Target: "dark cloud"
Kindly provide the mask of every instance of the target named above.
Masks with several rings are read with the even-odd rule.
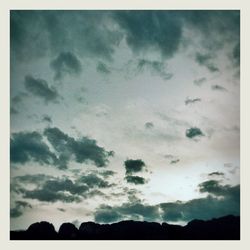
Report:
[[[67,135],[57,128],[47,128],[43,131],[45,136],[48,140],[53,148],[53,153],[50,149],[48,145],[44,142],[44,138],[40,133],[36,132],[24,132],[14,133],[11,135],[10,148],[10,159],[12,163],[17,163],[24,164],[30,161],[34,161],[39,163],[43,165],[43,164],[56,166],[61,169],[67,168],[70,160],[75,161],[79,163],[88,162],[92,162],[98,167],[102,167],[108,165],[108,157],[113,156],[113,151],[107,151],[103,148],[98,146],[96,141],[88,138],[89,137],[83,137],[79,139],[75,139]]]
[[[175,159],[177,160],[173,160],[169,163],[172,164],[176,164],[181,160],[179,159]]]
[[[130,219],[135,220],[158,221],[170,221],[174,222],[181,221],[190,221],[194,219],[201,219],[206,220],[227,215],[229,214],[236,215],[240,215],[240,186],[221,185],[217,182],[206,181],[206,182],[199,184],[200,193],[207,192],[208,196],[203,198],[193,199],[185,202],[179,201],[166,203],[162,203],[151,206],[152,205],[143,204],[142,201],[135,200],[128,203],[124,203],[119,206],[112,206],[102,205],[96,210],[94,214],[96,222],[102,222],[106,223]]]
[[[10,29],[11,51],[11,55],[21,61],[36,59],[49,55],[56,55],[64,51],[71,51],[75,54],[86,57],[96,57],[111,60],[114,49],[122,38],[121,32],[110,25],[109,11],[69,10],[52,10],[48,11],[38,10],[34,11],[26,10],[12,10],[10,14]]]
[[[135,176],[126,176],[125,178],[128,183],[132,183],[136,185],[141,185],[146,183],[146,181],[143,177]]]
[[[51,67],[54,71],[55,72],[54,79],[59,80],[63,78],[65,74],[72,75],[78,75],[81,73],[82,69],[81,63],[80,61],[73,53],[69,52],[61,52],[50,64]]]
[[[167,80],[171,79],[173,75],[170,73],[166,72],[166,67],[164,63],[159,61],[152,61],[144,59],[139,59],[141,60],[138,60],[137,68],[138,72],[146,71],[150,71],[153,74],[158,75],[164,79]]]
[[[10,217],[12,218],[16,218],[21,216],[24,212],[26,208],[32,208],[32,207],[28,202],[24,201],[15,201],[15,207],[10,209]]]
[[[48,55],[55,55],[63,51],[71,51],[75,54],[86,57],[94,57],[111,60],[115,49],[122,39],[125,38],[129,47],[137,54],[143,52],[150,50],[158,51],[165,58],[170,58],[177,52],[181,44],[187,44],[188,37],[183,37],[183,28],[190,29],[199,33],[196,37],[202,37],[201,42],[203,47],[209,51],[215,51],[222,48],[228,42],[239,44],[240,34],[240,11],[236,10],[227,11],[223,10],[177,10],[160,11],[154,10],[124,11],[107,11],[85,10],[73,11],[69,10],[65,11],[52,10],[48,11],[12,10],[10,14],[10,40],[11,56],[21,61],[36,59]]]
[[[211,188],[209,189],[215,196],[208,195],[207,197],[203,198],[195,199],[185,202],[168,203],[164,203],[160,204],[161,209],[164,211],[162,216],[163,220],[168,221],[189,221],[195,219],[201,219],[205,220],[218,217],[224,216],[229,214],[238,215],[240,214],[240,201],[239,203],[240,195],[240,189],[238,185],[233,187],[229,186],[222,186],[218,185],[215,189]],[[222,198],[216,196],[218,195],[222,195]]]
[[[44,189],[49,190],[53,192],[67,191],[73,195],[80,195],[85,193],[89,189],[88,186],[83,183],[81,185],[73,183],[73,181],[69,179],[57,179],[53,180],[47,180],[43,186]]]
[[[48,48],[48,42],[46,37],[43,31],[45,27],[42,23],[41,16],[39,12],[33,11],[19,11],[12,10],[10,13],[10,48],[11,56],[21,61],[23,60],[26,61],[31,58],[38,58],[42,56],[45,56]]]
[[[52,123],[52,120],[50,116],[48,115],[43,115],[42,120],[43,121],[48,123]]]
[[[136,188],[124,187],[122,193],[126,193],[127,195],[128,201],[131,203],[141,203],[143,202],[139,197],[143,195],[142,192],[143,191],[141,191]]]
[[[112,206],[102,205],[98,208],[100,209],[94,213],[95,221],[101,223],[109,223],[118,221],[122,220],[122,215],[118,212],[113,210]]]
[[[33,94],[33,95],[43,99],[45,102],[46,103],[50,102],[54,102],[58,100],[59,95],[56,89],[52,87],[49,87],[48,83],[45,80],[41,79],[32,77],[34,76],[28,75],[25,78],[24,84],[27,91],[28,91]]]
[[[102,197],[107,200],[108,199],[110,199],[110,196],[107,195],[103,192],[97,189],[93,189],[95,190],[90,190],[88,194],[87,193],[87,197],[93,198],[91,197],[97,196]]]
[[[126,203],[117,210],[121,211],[119,212],[129,217],[131,216],[131,220],[134,216],[134,218],[139,218],[143,219],[147,221],[153,221],[157,220],[158,214],[158,209],[157,207],[145,204],[143,204],[137,203],[133,204]]]
[[[202,66],[204,66],[211,72],[218,72],[219,70],[212,62],[213,56],[209,54],[206,54],[196,53],[195,58],[196,62]]]
[[[199,189],[201,193],[202,193],[206,192],[216,196],[231,197],[231,196],[238,199],[238,203],[239,202],[240,196],[240,190],[239,186],[236,186],[232,187],[229,185],[221,185],[219,181],[213,180],[209,180],[199,184]]]
[[[89,175],[85,175],[78,178],[77,183],[81,183],[88,186],[90,188],[107,188],[113,186],[113,185],[94,174],[87,174]]]
[[[179,18],[177,17],[176,12],[172,11],[165,12],[163,11],[118,11],[112,13],[114,19],[120,26],[125,32],[126,40],[128,45],[135,53],[144,52],[151,49],[159,51],[164,57],[168,58],[173,56],[178,49],[181,42],[182,34],[182,26]]]
[[[27,174],[29,175],[15,176],[12,181],[14,185],[18,185],[19,183],[26,184],[35,184],[39,186],[48,180],[52,179],[50,175],[41,174],[31,175]]]
[[[227,91],[227,89],[219,85],[212,85],[211,88],[212,90],[223,91]]]
[[[106,74],[110,74],[111,72],[107,65],[106,64],[102,62],[98,62],[97,67],[96,65],[96,70],[100,73]]]
[[[87,198],[92,197],[97,195],[102,196],[106,196],[99,189],[111,187],[115,185],[108,182],[102,178],[94,174],[90,174],[73,179],[66,177],[57,178],[53,176],[40,174],[36,175],[31,175],[17,176],[13,178],[12,182],[11,191],[16,193],[22,195],[23,198],[34,199],[41,201],[49,202],[53,203],[59,201],[67,203],[76,202],[80,202],[83,198]],[[31,189],[26,187],[30,184],[36,188]]]
[[[201,102],[201,99],[200,98],[196,98],[192,99],[191,98],[187,98],[185,101],[185,105],[192,104],[197,102]]]
[[[126,171],[126,174],[129,174],[138,172],[142,171],[145,166],[145,163],[140,159],[135,160],[131,159],[129,159],[124,162],[124,163]]]
[[[18,133],[14,133],[11,135],[10,146],[10,159],[12,163],[17,163],[24,164],[32,160],[37,162],[43,165],[43,164],[47,164],[47,165],[56,163],[56,156],[50,150],[48,146],[43,140],[42,136],[37,132],[20,132]]]
[[[223,36],[223,41],[228,40],[234,38],[233,40],[239,38],[240,28],[239,23],[240,25],[240,10],[201,10],[202,11],[197,10],[193,10],[191,11],[182,11],[182,13],[185,17],[187,21],[191,23],[193,27],[197,29],[205,35],[206,35],[206,38],[211,35],[216,33],[219,37],[216,39],[221,39]],[[211,37],[212,40],[217,38]]]
[[[221,186],[218,181],[214,180],[210,180],[206,181],[200,184],[199,185],[200,192],[205,192],[214,193],[218,193],[216,194],[220,193],[221,189]]]
[[[154,126],[155,125],[151,122],[146,122],[145,125],[144,125],[146,129],[152,129]]]
[[[101,205],[98,210],[94,213],[95,221],[101,223],[108,223],[123,220],[138,220],[155,221],[159,219],[158,208],[157,206],[144,205],[140,203],[125,203],[120,206],[115,206],[113,207],[105,205]]]
[[[66,212],[66,210],[62,208],[57,208],[58,210],[62,212]]]
[[[20,104],[22,103],[23,99],[23,98],[27,98],[28,94],[26,93],[20,92],[20,93],[11,98],[10,107],[10,114],[15,115],[13,114],[17,114],[19,113],[18,110],[20,108]],[[18,107],[19,105],[19,108]]]
[[[206,82],[208,80],[204,77],[194,80],[194,82],[193,83],[198,86],[200,86]]]
[[[202,10],[198,11],[196,10],[194,11],[182,11],[182,14],[186,21],[187,28],[193,29],[195,32],[199,32],[201,36],[201,43],[203,47],[207,53],[215,53],[219,50],[224,48],[226,44],[239,44],[240,38],[240,10]],[[210,62],[206,62],[207,66],[204,64],[211,72],[216,72],[217,67]]]
[[[49,202],[53,203],[59,201],[66,203],[79,202],[81,201],[80,197],[76,195],[66,194],[65,194],[62,192],[55,192],[44,188],[44,189],[27,190],[23,191],[23,197],[25,198],[39,200],[37,201]]]
[[[176,164],[181,160],[177,158],[178,157],[171,154],[167,154],[163,156],[165,157],[163,158],[169,159],[169,163],[172,164]]]
[[[204,136],[203,132],[198,128],[197,127],[193,127],[191,128],[186,130],[186,137],[191,138],[191,139],[198,136]]]
[[[105,170],[107,171],[98,172],[99,174],[100,175],[106,178],[110,176],[113,176],[117,173],[111,170]]]
[[[58,161],[60,166],[65,168],[72,156],[76,162],[81,163],[90,161],[94,163],[98,167],[103,167],[107,165],[109,161],[108,162],[108,157],[113,155],[112,151],[107,151],[103,148],[98,146],[96,141],[87,137],[83,137],[77,140],[71,137],[64,133],[58,128],[54,127],[55,128],[45,128],[44,134],[48,140],[57,152],[59,154]]]
[[[217,172],[212,172],[207,175],[209,176],[222,176],[226,175],[222,172],[221,172],[215,171]]]
[[[55,178],[51,177],[51,180],[49,180],[45,181],[41,187],[36,188],[32,190],[22,189],[21,192],[24,198],[35,199],[40,201],[51,202],[61,201],[67,203],[76,202],[80,202],[82,197],[86,194],[89,189],[86,185],[79,185],[73,182],[72,180],[64,178],[64,179]]]
[[[216,51],[223,48],[224,44],[230,42],[237,42],[240,38],[240,11],[223,11],[211,10],[171,11],[146,11],[127,11],[113,12],[114,19],[121,27],[125,32],[127,43],[135,53],[144,52],[149,49],[158,51],[166,58],[172,57],[178,50],[183,41],[187,41],[182,32],[183,28],[191,29],[202,35],[201,43],[203,47],[208,53]],[[205,58],[201,58],[202,63],[211,71],[214,72],[218,70],[210,61],[204,62]]]

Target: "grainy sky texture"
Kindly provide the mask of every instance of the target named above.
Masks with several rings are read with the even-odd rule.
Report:
[[[208,219],[229,214],[240,215],[240,185],[239,181],[240,153],[240,11],[47,11],[30,11],[12,10],[10,16],[11,82],[11,136],[10,140],[11,202],[11,229],[25,229],[32,223],[43,220],[51,221],[57,229],[64,221],[72,222],[77,226],[84,221],[107,223],[130,219],[184,224],[193,219]]]

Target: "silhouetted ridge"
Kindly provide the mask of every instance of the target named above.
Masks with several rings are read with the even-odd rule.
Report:
[[[190,222],[185,226],[186,230],[186,237],[190,239],[194,235],[200,239],[209,240],[211,236],[209,235],[212,235],[214,240],[240,239],[240,217],[230,215],[228,216],[227,216],[207,221],[199,220],[194,220]]]
[[[54,227],[53,224],[43,221],[42,222],[38,222],[31,225],[29,227],[26,232],[27,234],[28,239],[37,240],[52,240],[56,238],[57,238],[57,232],[56,232]]]
[[[77,228],[76,228],[74,224],[70,223],[63,223],[60,227],[58,233],[59,239],[64,240],[75,240],[79,238],[79,232]]]
[[[93,222],[83,222],[78,229],[72,223],[63,223],[59,229],[58,234],[55,230],[53,224],[46,222],[40,222],[32,224],[26,231],[10,231],[10,240],[240,240],[240,217],[238,216],[229,215],[224,217],[219,218],[206,221],[200,220],[194,220],[190,222],[185,226],[176,225],[172,225],[164,222],[164,223],[133,221],[130,220],[117,222],[112,224],[100,224]]]

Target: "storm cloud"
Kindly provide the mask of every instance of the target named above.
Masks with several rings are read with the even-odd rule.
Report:
[[[86,185],[90,188],[107,188],[113,186],[113,185],[101,178],[95,174],[87,174],[89,175],[84,175],[80,177],[77,179],[77,183],[81,183]]]
[[[112,207],[107,205],[101,205],[98,210],[94,213],[95,221],[101,223],[107,223],[114,222],[122,220],[138,220],[155,221],[157,220],[159,215],[157,206],[153,206],[137,203],[124,203],[120,206],[116,206]]]
[[[112,206],[102,205],[95,211],[95,221],[105,223],[113,222],[121,220],[137,220],[156,221],[163,222],[161,221],[174,222],[183,221],[187,222],[196,219],[201,219],[206,220],[231,214],[235,215],[239,215],[240,211],[240,206],[239,202],[240,196],[240,186],[221,185],[217,182],[210,183],[207,181],[200,184],[199,187],[200,192],[207,192],[208,196],[204,198],[193,199],[185,202],[180,201],[156,204],[157,205],[150,205],[136,202],[124,203],[119,206]]]
[[[61,167],[67,167],[69,160],[72,160],[72,156],[74,156],[74,160],[79,163],[81,163],[90,161],[94,163],[98,167],[103,167],[107,165],[109,161],[108,162],[108,157],[113,155],[112,151],[107,151],[103,148],[98,146],[96,141],[87,137],[83,137],[78,139],[75,139],[64,133],[58,128],[54,127],[55,128],[45,128],[44,134],[48,140],[54,148],[59,154],[58,160]]]
[[[206,54],[196,53],[195,58],[196,62],[202,66],[204,66],[211,72],[215,72],[219,71],[218,67],[215,66],[212,61],[213,57],[212,55],[208,54]]]
[[[192,99],[191,98],[187,98],[185,101],[185,105],[187,105],[192,104],[197,102],[201,102],[201,99],[200,98],[196,98]]]
[[[226,175],[222,172],[221,172],[215,171],[217,172],[212,172],[207,175],[209,176],[222,176]]]
[[[144,125],[146,129],[152,129],[154,126],[155,125],[151,122],[146,122],[145,125]]]
[[[239,31],[240,11],[208,11],[210,10],[198,11],[193,10],[187,11],[150,11],[146,10],[134,11],[129,10],[117,11],[60,11],[56,10],[50,11],[11,10],[10,17],[11,55],[20,60],[33,59],[43,57],[49,54],[61,53],[63,51],[71,51],[78,55],[90,57],[102,57],[100,58],[111,60],[115,49],[124,37],[131,50],[136,54],[145,52],[149,49],[157,51],[165,58],[171,58],[177,52],[185,39],[183,29],[188,28],[200,33],[205,37],[209,36],[211,38],[202,40],[203,47],[208,50],[220,49],[226,41],[236,41],[235,58],[238,57]]]
[[[15,201],[15,207],[10,209],[10,217],[12,218],[16,218],[21,216],[24,212],[26,208],[32,208],[31,204],[27,203],[29,202],[23,201]]]
[[[11,162],[15,163],[24,164],[30,161],[34,161],[40,164],[52,165],[57,167],[63,169],[67,168],[70,161],[75,161],[79,163],[88,162],[92,162],[98,167],[105,167],[108,163],[108,157],[113,156],[113,151],[107,151],[103,148],[98,146],[96,141],[87,137],[83,137],[79,139],[75,139],[62,132],[59,128],[46,128],[44,131],[44,135],[48,140],[53,148],[57,152],[56,154],[50,150],[49,146],[45,143],[44,138],[39,132],[24,132],[14,133],[11,135],[10,148],[10,156]]]
[[[166,13],[159,11],[118,11],[113,13],[113,18],[120,26],[124,30],[127,43],[132,50],[132,51],[136,53],[140,52],[144,52],[149,49],[157,50],[166,58],[171,58],[178,49],[180,45],[182,37],[182,26],[181,21],[173,10]]]
[[[42,120],[43,121],[49,123],[49,124],[52,123],[52,118],[51,117],[47,115],[43,115]]]
[[[211,88],[212,90],[223,91],[227,91],[227,89],[222,86],[218,85],[212,85]]]
[[[180,160],[181,159],[177,159],[175,160],[171,160],[170,164],[177,164]]]
[[[54,71],[55,72],[54,79],[58,80],[62,79],[64,75],[78,75],[80,74],[82,70],[82,66],[80,61],[73,53],[69,52],[61,52],[58,56],[58,57],[53,60],[50,65],[51,67]]]
[[[33,175],[29,174],[27,174],[25,175],[17,176],[13,177],[13,181],[15,185],[17,185],[21,183],[24,184],[35,184],[39,186],[48,180],[52,179],[50,175],[40,174]]]
[[[63,177],[59,178],[40,174],[36,175],[32,175],[16,176],[13,181],[13,185],[16,187],[11,191],[16,193],[21,194],[23,198],[33,199],[41,201],[53,203],[59,201],[66,203],[76,202],[80,202],[83,198],[92,197],[98,195],[105,195],[99,189],[112,187],[113,185],[97,175],[92,173],[85,176],[83,175],[77,178],[73,178]],[[27,189],[27,184],[32,184],[36,187],[32,189]]]
[[[126,176],[125,178],[128,183],[131,183],[137,185],[141,185],[146,183],[146,182],[145,178],[138,176]]]
[[[106,23],[107,19],[110,14],[109,11],[67,11],[53,10],[49,11],[37,10],[38,11],[20,10],[16,11],[12,10],[10,14],[10,21],[11,51],[11,55],[21,61],[26,60],[32,60],[44,57],[49,54],[56,55],[62,52],[71,51],[78,55],[81,55],[87,57],[100,57],[106,59],[111,60],[114,48],[122,38],[121,31],[110,28]]]
[[[202,130],[196,127],[192,127],[192,128],[186,130],[186,137],[190,138],[191,139],[197,137],[204,136],[203,132],[201,131]]]
[[[168,80],[172,78],[173,74],[167,72],[166,70],[166,66],[163,62],[157,61],[152,61],[144,59],[139,59],[138,61],[137,68],[138,72],[149,71],[154,75],[158,75],[164,79],[164,80]]]
[[[39,78],[34,78],[33,76],[29,75],[28,74],[25,78],[24,84],[27,91],[28,91],[34,95],[44,100],[46,104],[47,103],[50,102],[54,102],[58,99],[59,95],[56,89],[52,87],[49,87],[48,83],[44,80]]]
[[[40,133],[33,131],[35,132],[24,132],[14,133],[11,135],[10,146],[10,159],[12,163],[17,163],[24,164],[30,161],[34,161],[39,163],[40,164],[47,164],[47,165],[51,164],[55,164],[57,159],[54,153],[51,152],[47,144],[43,141],[43,137]]]
[[[124,163],[126,171],[126,174],[130,174],[142,171],[145,167],[145,163],[140,159],[132,160],[134,159],[129,159],[124,162]]]
[[[98,172],[99,174],[100,175],[106,178],[110,176],[113,176],[117,173],[111,170],[106,170],[101,172],[100,171]]]
[[[205,220],[213,218],[219,217],[230,214],[239,215],[240,211],[240,202],[239,204],[240,196],[240,185],[233,186],[227,185],[220,185],[217,181],[211,180],[212,181],[207,181],[200,184],[199,187],[200,192],[208,192],[208,197],[195,199],[185,202],[180,201],[175,203],[163,203],[159,205],[163,211],[162,218],[167,221],[189,221],[195,219],[201,219]],[[206,213],[203,213],[205,209]]]
[[[18,176],[14,178],[14,183],[16,187],[13,191],[17,193],[22,195],[23,198],[29,199],[33,199],[46,202],[50,202],[52,203],[57,201],[61,201],[67,203],[76,202],[80,202],[82,196],[84,196],[86,192],[87,194],[88,188],[86,185],[77,185],[71,180],[67,178],[57,178],[52,176],[48,176],[39,174],[40,175],[30,175]],[[36,186],[33,189],[27,188],[27,184],[32,184]]]

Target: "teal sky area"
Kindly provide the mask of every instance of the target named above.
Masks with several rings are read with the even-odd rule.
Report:
[[[240,12],[236,10],[218,11],[180,11],[167,10],[155,11],[85,11],[37,11],[11,10],[10,15],[10,109],[11,119],[10,158],[10,193],[11,199],[10,222],[12,230],[25,229],[32,223],[43,220],[53,223],[57,229],[64,222],[71,222],[78,226],[84,221],[94,221],[100,223],[110,223],[129,219],[184,224],[193,219],[209,219],[230,214],[239,215],[240,211]]]

